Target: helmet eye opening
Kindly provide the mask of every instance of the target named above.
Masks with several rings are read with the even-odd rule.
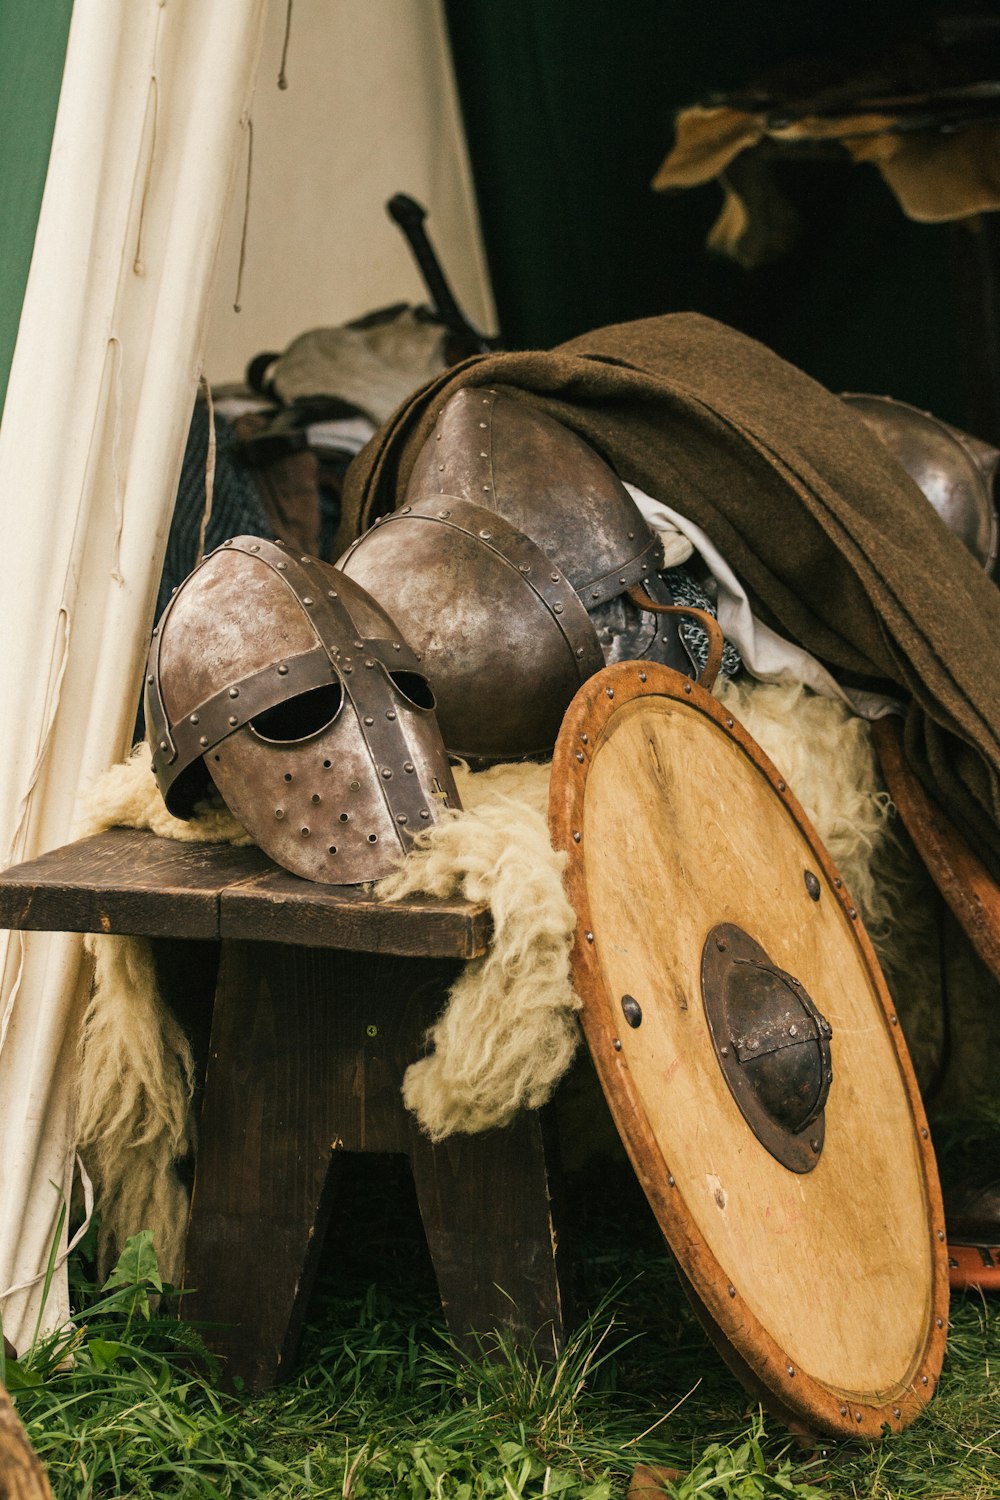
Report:
[[[338,716],[343,706],[344,693],[341,683],[337,681],[310,690],[288,699],[261,713],[250,721],[250,728],[261,739],[270,743],[291,744],[310,739],[326,730]]]
[[[388,675],[395,688],[408,703],[423,711],[433,711],[436,706],[436,701],[428,680],[419,673],[407,671],[391,671]]]

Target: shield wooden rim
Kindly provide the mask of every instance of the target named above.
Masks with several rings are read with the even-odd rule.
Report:
[[[751,1391],[796,1431],[872,1439],[903,1428],[919,1414],[936,1388],[945,1350],[949,1286],[943,1210],[935,1160],[917,1084],[893,1006],[869,940],[847,890],[796,798],[766,754],[720,702],[678,673],[651,662],[629,662],[604,669],[580,688],[565,716],[553,759],[549,814],[552,844],[567,855],[566,888],[577,915],[572,964],[586,1039],[617,1128],[665,1238],[676,1257],[695,1306],[724,1359]],[[871,1399],[833,1388],[792,1363],[787,1352],[745,1301],[720,1264],[674,1177],[621,1048],[622,1018],[607,987],[591,917],[586,865],[585,802],[589,773],[609,737],[609,727],[623,707],[646,696],[670,699],[710,721],[742,754],[789,813],[836,902],[882,1010],[875,1012],[894,1051],[903,1094],[902,1107],[912,1124],[915,1161],[925,1192],[930,1278],[928,1324],[907,1371],[907,1379],[883,1399]],[[830,1296],[831,1288],[817,1286],[817,1295]],[[852,1317],[845,1294],[844,1318]]]

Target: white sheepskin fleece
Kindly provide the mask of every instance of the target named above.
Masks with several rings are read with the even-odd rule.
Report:
[[[561,886],[565,857],[551,849],[547,820],[549,767],[532,764],[502,765],[474,775],[460,767],[455,778],[465,811],[444,816],[395,872],[375,888],[387,900],[421,892],[488,902],[495,927],[489,954],[468,964],[450,992],[447,1008],[428,1035],[434,1051],[406,1070],[403,1100],[434,1141],[457,1132],[477,1132],[504,1125],[522,1108],[536,1108],[547,1100],[572,1059],[580,1037],[575,1015],[580,1003],[571,986],[569,960],[576,916]]]
[[[892,804],[883,784],[872,744],[869,725],[839,701],[818,696],[801,684],[766,684],[746,679],[722,681],[716,695],[742,724],[780,770],[811,821],[861,911],[867,927],[882,929],[891,914],[891,897],[876,885],[872,871],[872,858],[888,832]]]
[[[168,1282],[179,1284],[189,1198],[174,1166],[194,1149],[194,1131],[191,1106],[194,1084],[194,1063],[187,1037],[159,996],[150,945],[144,938],[89,936],[86,942],[95,960],[94,982],[82,1029],[77,1118],[78,1148],[95,1185],[95,1198],[101,1213],[99,1256],[102,1270],[107,1272],[128,1236],[145,1227],[153,1230],[161,1273]]]

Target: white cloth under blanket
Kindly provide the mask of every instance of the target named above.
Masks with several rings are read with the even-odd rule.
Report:
[[[718,620],[724,636],[738,648],[747,671],[757,680],[770,683],[803,683],[818,695],[843,701],[860,717],[869,720],[904,711],[902,702],[884,695],[841,686],[814,656],[781,636],[754,616],[746,592],[729,565],[703,530],[680,513],[625,480],[623,484],[649,525],[662,536],[673,532],[686,539],[703,560],[716,583]]]

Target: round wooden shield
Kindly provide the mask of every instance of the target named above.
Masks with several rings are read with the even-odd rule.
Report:
[[[565,717],[553,763],[550,814],[553,842],[568,854],[567,888],[579,919],[573,959],[586,1037],[621,1137],[704,1321],[725,1359],[758,1397],[800,1431],[874,1438],[909,1423],[933,1393],[944,1355],[948,1278],[941,1197],[925,1117],[893,1005],[849,894],[779,771],[721,704],[681,675],[649,662],[610,666],[581,687]]]

